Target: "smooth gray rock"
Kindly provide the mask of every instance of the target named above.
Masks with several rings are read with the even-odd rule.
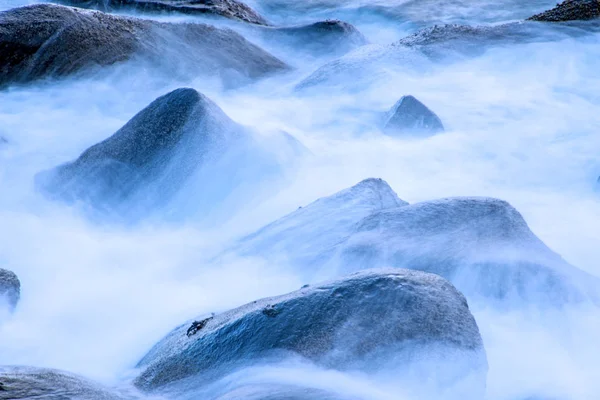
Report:
[[[430,386],[476,376],[471,394],[478,396],[483,394],[487,364],[483,343],[476,323],[463,296],[446,280],[436,275],[400,269],[379,269],[364,271],[336,280],[304,288],[286,295],[258,300],[233,310],[214,316],[198,331],[188,323],[178,327],[157,344],[138,364],[142,372],[134,382],[140,388],[147,391],[163,390],[170,391],[217,379],[240,367],[246,367],[266,359],[271,362],[288,356],[301,357],[328,368],[371,371],[386,370],[396,363],[404,367],[424,354],[435,356],[452,366],[452,377],[446,376],[438,382],[429,382]]]
[[[409,205],[391,206],[370,210],[353,207],[361,202],[353,197],[347,203],[344,197],[335,196],[339,201],[322,199],[267,226],[241,240],[237,246],[229,250],[231,254],[251,255],[288,266],[305,273],[305,279],[311,281],[317,276],[384,266],[411,268],[438,274],[448,279],[469,297],[509,305],[527,303],[555,305],[584,300],[598,301],[599,280],[569,264],[545,245],[530,229],[520,213],[505,201],[489,198],[466,197],[435,200]],[[337,211],[342,215],[356,215],[356,219],[342,220]]]
[[[588,20],[595,19],[600,17],[600,0],[567,0],[557,4],[554,8],[528,18],[528,20],[547,22],[561,22],[579,20]]]
[[[338,20],[326,20],[317,22],[307,25],[284,27],[263,28],[261,31],[261,37],[268,42],[273,42],[283,46],[291,51],[300,51],[315,56],[340,56],[368,43],[367,39],[362,34],[358,29],[349,23]]]
[[[444,131],[444,127],[438,116],[413,96],[409,95],[401,98],[388,112],[385,117],[385,121],[383,126],[384,132],[392,136],[415,133],[416,134],[435,134]]]
[[[167,204],[193,177],[203,188],[203,196],[216,202],[228,194],[230,189],[242,181],[267,177],[271,173],[276,173],[279,161],[255,140],[253,133],[230,119],[218,106],[205,96],[193,89],[181,88],[160,97],[136,115],[114,135],[88,149],[76,160],[36,175],[36,186],[51,198],[72,203],[82,201],[99,211],[135,219]],[[295,144],[287,137],[282,137],[281,148]],[[203,205],[200,198],[196,198],[199,208]]]
[[[16,366],[0,366],[0,399],[12,400],[23,399],[66,400],[119,400],[132,399],[133,397],[120,394],[77,375],[51,369]]]
[[[243,21],[254,24],[267,25],[266,20],[252,8],[241,2],[236,0],[56,0],[56,2],[71,6],[100,10],[104,12],[121,11],[133,11],[147,13],[173,12],[194,15],[210,14]]]
[[[57,78],[86,73],[130,60],[176,75],[194,76],[201,75],[219,77],[228,85],[242,84],[250,80],[287,70],[286,64],[243,38],[232,30],[216,28],[210,25],[190,23],[173,24],[113,15],[50,4],[38,4],[9,10],[0,13],[0,87],[16,83],[23,84],[40,78]]]
[[[16,306],[20,298],[20,289],[21,285],[19,280],[17,276],[14,272],[4,269],[0,268],[0,300],[4,300],[8,305],[10,309],[14,309]]]

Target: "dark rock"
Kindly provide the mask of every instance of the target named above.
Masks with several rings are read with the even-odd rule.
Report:
[[[444,131],[443,125],[438,116],[413,96],[409,95],[401,98],[388,112],[385,118],[384,127],[385,132],[391,135],[407,133],[433,134]]]
[[[299,356],[329,368],[374,371],[389,368],[404,350],[420,359],[428,349],[435,348],[435,353],[451,365],[454,379],[476,376],[471,394],[476,398],[484,391],[487,365],[484,349],[477,325],[463,296],[447,281],[436,275],[400,269],[380,269],[360,272],[347,277],[281,296],[263,299],[215,316],[203,329],[191,338],[187,336],[185,326],[177,328],[155,346],[139,363],[142,373],[135,381],[136,386],[148,391],[158,390],[173,391],[179,385],[187,388],[192,380],[196,384],[217,379],[239,367],[251,365],[267,358],[272,361],[279,357]],[[265,315],[263,310],[270,305],[280,311],[276,318]],[[411,362],[405,358],[400,362],[404,367]]]
[[[551,250],[531,231],[520,213],[506,202],[489,198],[455,198],[430,201],[409,205],[363,208],[358,196],[343,196],[344,191],[323,199],[288,215],[245,238],[231,251],[236,254],[264,257],[272,262],[283,260],[292,267],[307,274],[303,277],[310,280],[323,273],[331,274],[385,266],[417,269],[438,274],[448,279],[469,297],[510,305],[525,302],[554,305],[586,300],[597,301],[600,285],[597,279],[572,266]]]
[[[261,30],[263,40],[270,42],[274,42],[296,52],[301,51],[305,52],[314,56],[339,56],[368,43],[367,39],[361,34],[359,30],[349,23],[337,20],[326,20],[307,25],[286,27],[265,28]]]
[[[600,0],[567,0],[557,4],[554,8],[528,18],[528,20],[548,22],[559,22],[579,20],[588,20],[595,19],[600,17]]]
[[[199,321],[194,321],[188,329],[186,333],[188,337],[192,336],[205,327],[206,325],[213,317],[211,315],[211,317],[203,319]]]
[[[188,23],[173,24],[106,14],[98,11],[89,11],[49,4],[39,4],[0,12],[0,87],[13,83],[25,83],[42,78],[55,78],[64,77],[132,60],[137,60],[158,69],[162,69],[174,74],[199,74],[219,76],[229,83],[236,84],[288,69],[284,63],[246,40],[238,34],[228,29],[219,29],[209,25]]]
[[[56,370],[42,368],[3,366],[0,370],[0,380],[2,384],[0,391],[0,399],[26,399],[65,400],[69,399],[86,400],[118,400],[131,399],[132,397],[125,396],[79,376]]]
[[[217,105],[194,89],[182,88],[161,96],[140,112],[111,137],[89,148],[76,160],[36,175],[36,183],[39,189],[52,198],[71,203],[82,201],[100,212],[135,220],[158,208],[167,205],[193,176],[203,185],[203,194],[208,202],[217,202],[242,180],[248,182],[260,172],[277,170],[277,158],[265,150],[255,141],[252,133],[230,119]],[[282,148],[289,144],[287,138],[283,138]],[[206,206],[197,198],[198,207]]]
[[[225,17],[231,19],[236,19],[254,24],[267,25],[266,20],[250,7],[243,3],[236,0],[180,0],[176,1],[172,0],[56,0],[56,2],[71,6],[93,9],[99,10],[105,12],[129,10],[139,12],[147,12],[151,13],[162,12],[174,12],[186,14],[211,14]]]
[[[0,268],[0,300],[6,301],[10,309],[14,309],[16,306],[20,298],[20,282],[17,276],[14,272]]]

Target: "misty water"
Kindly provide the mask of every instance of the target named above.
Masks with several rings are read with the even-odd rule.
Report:
[[[0,314],[0,365],[30,365],[71,371],[111,386],[122,386],[135,375],[135,364],[150,348],[176,326],[199,315],[223,311],[263,297],[292,292],[307,283],[302,271],[267,262],[259,257],[231,257],[227,263],[211,263],[211,259],[236,239],[317,199],[353,185],[368,177],[384,178],[403,200],[411,203],[453,196],[488,196],[506,200],[521,213],[534,233],[568,262],[593,275],[600,276],[600,197],[594,187],[600,173],[600,33],[568,35],[557,39],[493,45],[480,54],[433,62],[427,60],[407,65],[382,58],[368,70],[301,90],[296,86],[336,55],[311,55],[266,39],[243,23],[198,16],[135,16],[170,21],[200,21],[232,28],[295,68],[288,73],[234,88],[210,77],[157,71],[132,62],[86,76],[13,87],[0,92],[0,157],[0,266],[16,272],[22,283],[21,300],[14,314]],[[153,216],[133,224],[90,218],[82,205],[51,201],[35,189],[35,174],[78,157],[86,148],[110,136],[157,97],[179,87],[192,87],[213,100],[230,118],[266,136],[285,130],[308,148],[299,161],[285,170],[285,177],[261,186],[240,188],[226,201],[213,205],[210,216],[203,214],[194,199],[202,196],[203,187],[190,185],[174,219]],[[600,394],[600,345],[600,308],[584,303],[555,308],[522,307],[502,310],[481,302],[469,302],[485,343],[489,366],[486,400],[564,399],[587,400]],[[424,27],[442,23],[494,25],[519,20],[554,6],[556,1],[444,1],[433,0],[329,1],[254,0],[247,3],[277,25],[297,25],[336,17],[351,23],[368,38],[370,49],[388,45]],[[230,379],[298,385],[369,399],[410,399],[391,374],[374,376],[349,374],[292,361],[239,371]],[[404,94],[412,94],[437,113],[447,132],[426,138],[392,138],[381,134],[372,116],[386,111]],[[0,0],[0,11],[34,2]]]

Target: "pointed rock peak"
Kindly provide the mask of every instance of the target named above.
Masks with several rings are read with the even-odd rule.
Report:
[[[387,113],[384,125],[384,131],[390,135],[395,135],[401,133],[406,133],[417,132],[433,134],[444,131],[444,127],[438,116],[412,95],[408,95],[402,97]]]
[[[118,131],[114,135],[84,152],[80,159],[85,160],[109,158],[134,165],[141,166],[152,160],[158,153],[169,150],[176,146],[186,134],[188,127],[195,128],[208,118],[234,124],[215,103],[202,94],[191,88],[180,88],[158,98],[137,114]]]
[[[400,199],[387,182],[380,178],[368,178],[351,187],[338,192],[330,196],[319,199],[314,204],[334,203],[343,204],[361,204],[368,205],[374,209],[384,209],[407,205],[408,203]]]

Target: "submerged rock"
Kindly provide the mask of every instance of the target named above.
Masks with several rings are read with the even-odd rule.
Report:
[[[236,309],[217,315],[207,322],[206,326],[191,337],[186,334],[187,324],[177,328],[155,346],[140,362],[141,374],[135,381],[136,386],[148,391],[163,390],[168,391],[218,379],[235,369],[252,365],[266,359],[272,361],[290,356],[303,358],[328,368],[348,370],[387,370],[397,363],[403,367],[428,355],[436,359],[436,366],[447,365],[452,371],[451,376],[439,374],[430,387],[476,376],[471,395],[480,396],[484,390],[487,365],[485,353],[477,325],[462,294],[444,279],[436,275],[400,269],[380,269],[360,272],[341,279],[317,285],[284,295],[255,301]],[[277,309],[277,315],[265,315],[264,309]]]
[[[559,22],[579,20],[588,20],[600,18],[600,0],[566,0],[558,4],[554,8],[528,18],[528,20],[548,22]]]
[[[211,14],[239,20],[254,24],[267,25],[266,20],[249,6],[237,0],[180,0],[176,1],[170,0],[57,0],[55,1],[67,5],[78,7],[95,9],[106,12],[126,10],[130,10],[140,12],[174,12],[188,14]]]
[[[10,309],[14,309],[16,306],[20,298],[20,289],[21,285],[19,280],[17,276],[14,272],[4,269],[0,268],[0,304],[5,300]]]
[[[174,74],[206,75],[220,77],[230,86],[288,69],[285,63],[247,41],[240,35],[228,29],[219,29],[209,25],[192,23],[174,24],[113,15],[50,4],[38,4],[9,10],[0,13],[0,87],[13,83],[25,83],[42,78],[58,78],[134,60]]]
[[[598,299],[599,280],[570,265],[545,245],[530,229],[520,213],[505,201],[489,198],[454,198],[428,201],[410,205],[390,206],[371,210],[354,207],[354,203],[362,204],[354,198],[348,201],[338,194],[329,199],[322,199],[277,221],[242,239],[232,253],[262,257],[272,262],[284,263],[305,273],[308,280],[318,276],[384,266],[411,268],[439,274],[449,280],[468,296],[512,304],[523,302],[558,305],[566,302]],[[356,216],[348,219],[337,216],[342,215]]]
[[[124,396],[80,376],[56,370],[41,368],[14,366],[0,366],[0,399],[30,399],[63,400],[71,399],[84,400],[120,400],[131,399],[132,397]]]
[[[383,129],[387,134],[394,135],[408,133],[418,133],[433,134],[444,131],[444,127],[438,116],[413,96],[409,95],[401,98],[388,112],[386,116]]]
[[[292,51],[300,51],[305,52],[314,56],[340,56],[356,48],[368,44],[367,39],[361,34],[359,30],[349,23],[337,20],[326,20],[307,25],[286,27],[265,28],[261,30],[262,39],[268,42],[275,42],[286,47]]]

